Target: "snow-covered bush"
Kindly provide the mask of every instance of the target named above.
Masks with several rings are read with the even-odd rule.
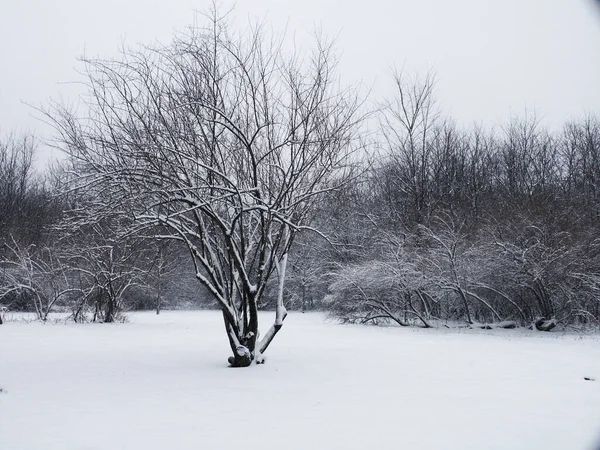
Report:
[[[416,323],[426,325],[432,319],[453,320],[464,320],[469,324],[511,321],[527,326],[540,322],[541,318],[554,324],[595,323],[599,322],[598,309],[599,276],[595,275],[594,263],[597,252],[595,243],[584,246],[565,245],[569,235],[547,233],[536,227],[525,227],[513,235],[496,235],[486,230],[477,236],[468,235],[449,221],[439,219],[430,227],[419,226],[414,233],[405,233],[402,238],[390,241],[372,258],[353,265],[342,265],[333,273],[327,303],[332,315],[344,321],[366,323],[395,322],[401,325]]]
[[[382,258],[349,265],[342,265],[330,275],[332,281],[329,287],[330,292],[324,302],[331,315],[345,322],[370,323],[386,323],[393,322],[403,326],[416,324],[427,327],[437,303],[428,291],[427,282],[415,261],[407,251],[401,240],[394,240],[381,247],[385,248],[381,253]]]

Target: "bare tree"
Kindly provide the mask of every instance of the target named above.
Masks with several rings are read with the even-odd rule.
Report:
[[[492,315],[495,320],[502,320],[499,313],[483,296],[478,294],[474,288],[478,273],[483,272],[481,265],[482,259],[474,257],[479,249],[464,237],[462,223],[458,223],[450,217],[443,218],[435,217],[438,224],[437,230],[423,226],[420,227],[425,237],[430,243],[428,250],[423,252],[428,274],[441,290],[453,293],[459,298],[463,308],[463,313],[467,323],[473,324],[473,317],[470,306],[473,300],[484,306]]]
[[[396,172],[390,180],[395,183],[395,189],[409,202],[405,208],[404,215],[415,215],[410,218],[419,223],[423,221],[423,215],[427,212],[430,190],[430,167],[431,149],[428,142],[438,116],[434,98],[435,76],[430,73],[423,78],[411,79],[401,72],[394,72],[394,79],[396,90],[396,95],[384,104],[382,109],[381,132]]]
[[[562,164],[562,175],[564,188],[568,201],[572,203],[583,204],[584,209],[592,214],[593,220],[597,220],[600,208],[600,120],[593,116],[588,116],[583,121],[567,123],[560,139],[560,153]]]
[[[355,147],[361,102],[355,91],[339,90],[335,73],[335,62],[331,47],[317,41],[317,48],[303,59],[299,54],[286,55],[279,40],[267,36],[259,27],[238,38],[230,32],[226,19],[213,12],[206,28],[192,28],[168,47],[124,52],[122,60],[85,60],[89,89],[89,121],[57,106],[51,113],[65,149],[79,173],[76,187],[110,192],[110,206],[128,213],[135,220],[136,232],[149,233],[159,239],[174,239],[186,245],[195,267],[196,278],[211,292],[222,310],[227,335],[233,355],[228,361],[234,366],[249,366],[252,361],[263,362],[263,355],[287,316],[283,298],[288,254],[297,232],[308,229],[305,218],[315,198],[343,184],[349,175],[349,154]],[[270,329],[259,340],[258,307],[269,279],[276,274],[278,281],[275,319]]]
[[[0,141],[0,218],[3,228],[7,226],[6,220],[12,218],[26,195],[29,186],[31,182],[33,171],[32,167],[33,163],[33,157],[35,150],[35,142],[33,137],[27,135],[20,137],[14,135],[10,135]]]
[[[503,268],[507,275],[504,289],[520,302],[525,316],[532,321],[551,321],[555,323],[568,323],[576,317],[580,317],[592,322],[598,320],[594,313],[594,300],[590,301],[590,297],[594,298],[594,281],[597,277],[597,254],[598,244],[595,238],[588,244],[576,242],[573,234],[545,229],[535,224],[524,222],[512,238],[497,235],[495,244],[501,257],[504,261]],[[579,236],[578,241],[584,241]]]
[[[0,138],[0,253],[2,253],[1,245],[5,243],[11,245],[13,238],[25,247],[31,244],[40,244],[43,237],[44,228],[56,215],[59,210],[51,199],[47,190],[44,186],[42,177],[35,173],[33,164],[37,143],[33,136],[26,134],[9,134]]]
[[[69,262],[79,277],[84,295],[80,297],[80,302],[74,310],[74,317],[75,321],[85,320],[82,315],[91,305],[92,321],[96,321],[109,323],[119,319],[123,310],[124,295],[133,287],[144,284],[144,270],[138,264],[142,251],[140,239],[127,239],[114,232],[96,224],[87,232],[86,240],[73,247],[73,252],[69,258]]]
[[[180,259],[179,248],[174,246],[175,242],[163,241],[156,242],[156,245],[149,252],[149,262],[147,270],[147,284],[154,290],[155,296],[155,310],[157,315],[159,315],[163,307],[165,293],[172,283],[173,279],[180,270],[181,263]]]
[[[37,248],[33,245],[22,249],[14,240],[11,245],[7,245],[8,253],[7,257],[0,261],[0,300],[14,299],[20,296],[26,296],[31,302],[39,320],[46,321],[57,302],[81,294],[81,290],[72,287],[69,281],[70,269],[56,256],[54,251],[48,247]]]

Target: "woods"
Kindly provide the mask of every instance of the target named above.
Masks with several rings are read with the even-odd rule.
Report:
[[[213,11],[203,26],[194,26],[165,46],[125,49],[120,59],[83,59],[86,81],[85,112],[55,102],[43,111],[56,130],[59,147],[68,157],[42,177],[31,171],[36,142],[29,136],[8,135],[0,143],[0,311],[32,310],[44,322],[53,311],[68,312],[73,321],[114,322],[129,309],[173,307],[185,302],[220,309],[231,352],[229,363],[237,368],[264,361],[263,355],[283,325],[288,309],[326,309],[340,321],[430,327],[447,320],[476,325],[508,322],[545,330],[557,326],[598,326],[600,319],[600,120],[593,115],[566,124],[561,131],[547,131],[535,117],[511,118],[499,129],[460,128],[437,107],[432,73],[418,79],[397,71],[391,78],[395,94],[384,101],[363,97],[359,87],[343,87],[333,46],[318,39],[310,50],[284,51],[283,39],[256,26],[243,34],[231,29],[226,18]],[[260,336],[258,311],[274,310],[274,318],[269,330]]]
[[[598,267],[598,228],[594,181],[597,171],[589,166],[599,148],[600,127],[597,117],[587,117],[582,121],[567,124],[561,133],[550,134],[533,119],[515,119],[499,132],[487,134],[478,128],[468,131],[459,130],[448,121],[439,121],[418,135],[426,142],[417,148],[409,128],[395,141],[386,138],[386,152],[362,188],[361,214],[369,219],[361,225],[370,229],[372,251],[362,252],[353,264],[336,270],[329,298],[335,315],[345,320],[365,322],[385,320],[403,324],[412,323],[428,326],[427,319],[463,320],[468,323],[513,320],[527,326],[541,318],[571,325],[597,324],[598,318],[597,286],[593,280]]]

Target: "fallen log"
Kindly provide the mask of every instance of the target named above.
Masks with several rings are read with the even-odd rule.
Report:
[[[540,318],[531,326],[530,325],[530,329],[535,329],[533,328],[534,326],[536,330],[541,331],[550,331],[554,328],[556,327],[557,323],[556,319],[552,319]]]
[[[479,326],[479,328],[487,330],[491,330],[497,328],[508,329],[512,329],[517,328],[518,324],[514,321],[501,321],[503,322],[488,324],[484,324]]]

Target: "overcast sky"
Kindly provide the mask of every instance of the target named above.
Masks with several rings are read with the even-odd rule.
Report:
[[[593,0],[356,0],[238,0],[235,15],[242,26],[250,19],[263,18],[277,30],[286,29],[300,46],[310,45],[310,35],[318,26],[330,37],[336,37],[344,78],[350,82],[362,81],[373,88],[373,95],[381,98],[391,92],[390,73],[392,67],[403,67],[409,74],[434,69],[437,74],[437,98],[443,109],[463,125],[477,121],[490,126],[506,122],[511,115],[523,115],[526,110],[535,111],[548,127],[557,128],[565,121],[590,112],[600,114],[600,9]],[[0,134],[15,130],[32,130],[41,137],[48,137],[50,130],[33,117],[34,113],[25,103],[40,105],[52,98],[74,103],[77,89],[62,83],[76,80],[77,57],[83,54],[107,57],[116,55],[120,44],[168,42],[174,31],[192,23],[195,10],[205,10],[211,2],[186,0],[0,0]]]

